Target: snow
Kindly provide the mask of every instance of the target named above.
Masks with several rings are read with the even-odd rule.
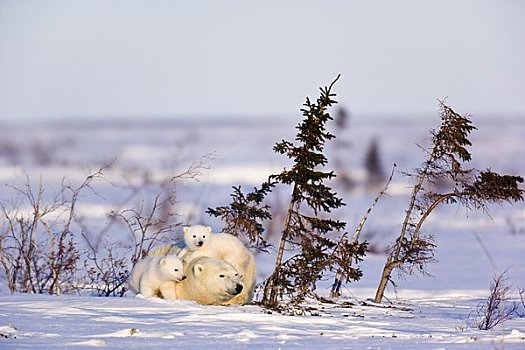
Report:
[[[132,297],[116,298],[102,298],[71,296],[17,295],[1,295],[0,333],[5,338],[0,340],[2,349],[34,349],[37,344],[39,349],[88,349],[94,347],[113,349],[208,349],[212,347],[220,349],[268,348],[299,349],[337,349],[348,348],[371,349],[491,349],[503,347],[507,349],[522,349],[525,343],[525,319],[521,318],[508,321],[503,328],[492,331],[481,331],[469,326],[467,320],[479,300],[461,293],[423,296],[411,295],[409,300],[398,300],[394,306],[382,306],[348,300],[352,303],[344,307],[328,304],[313,304],[320,316],[285,316],[277,314],[268,314],[257,306],[239,306],[235,307],[203,306],[187,301],[170,301]]]
[[[425,230],[434,233],[437,242],[436,263],[428,267],[433,277],[411,276],[396,279],[397,289],[388,288],[384,305],[371,304],[385,259],[381,251],[394,240],[404,213],[411,184],[398,171],[386,195],[370,215],[364,234],[376,249],[361,264],[364,274],[363,280],[346,286],[337,304],[310,302],[311,315],[287,316],[269,312],[255,305],[229,307],[203,306],[187,301],[169,301],[130,296],[103,298],[87,294],[55,296],[9,293],[0,276],[0,349],[210,349],[346,349],[525,349],[525,318],[517,316],[490,331],[481,331],[475,326],[476,308],[488,295],[488,287],[495,273],[505,271],[513,291],[511,302],[521,303],[516,288],[525,288],[525,265],[522,260],[525,247],[525,204],[491,206],[489,216],[454,206],[439,207],[425,225]],[[93,183],[94,192],[82,195],[77,209],[86,223],[101,224],[110,210],[123,204],[127,187],[159,182],[177,174],[202,155],[214,153],[196,181],[185,179],[177,188],[177,210],[186,224],[201,223],[218,227],[220,223],[202,213],[207,208],[230,202],[231,186],[243,185],[244,190],[259,185],[267,176],[289,165],[286,159],[271,152],[273,144],[283,139],[293,139],[295,120],[236,123],[166,122],[157,121],[129,123],[124,129],[110,122],[98,125],[41,123],[23,127],[7,125],[1,132],[2,145],[12,144],[22,151],[16,154],[0,153],[0,182],[0,199],[16,202],[12,186],[24,185],[26,174],[33,183],[41,181],[49,194],[66,178],[76,182],[108,162],[113,164],[103,172],[106,180]],[[348,130],[338,133],[338,143],[328,147],[330,166],[336,163],[358,183],[351,192],[334,183],[348,205],[338,215],[353,229],[376,196],[360,184],[364,176],[362,158],[371,139],[378,138],[383,164],[386,170],[395,162],[400,172],[413,169],[424,158],[416,144],[426,144],[429,129],[438,126],[435,118],[427,121],[383,120],[353,120]],[[525,175],[523,140],[525,121],[519,118],[503,120],[472,118],[478,129],[473,135],[473,167],[511,174]],[[257,255],[259,283],[271,272],[274,255]],[[285,189],[278,189],[271,205],[275,206],[288,195]],[[30,149],[40,143],[50,154],[44,158]],[[327,279],[319,285],[320,294],[327,295],[331,280]]]

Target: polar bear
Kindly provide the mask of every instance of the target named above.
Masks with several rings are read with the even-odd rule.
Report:
[[[191,226],[183,227],[183,241],[179,241],[174,244],[168,245],[164,245],[157,247],[149,252],[147,256],[156,256],[175,255],[185,262],[189,259],[192,252],[198,250],[203,247],[207,246],[211,238],[212,232],[211,227],[207,227],[200,225],[195,225]]]
[[[138,261],[133,268],[128,280],[128,284],[131,290],[138,294],[139,293],[145,297],[160,297],[171,300],[178,299],[172,284],[177,283],[186,279],[182,262],[176,255],[169,255],[167,256],[148,257]]]
[[[178,299],[192,300],[204,305],[228,305],[232,304],[232,300],[244,290],[238,271],[230,264],[224,261],[207,257],[198,257],[193,259],[185,265],[184,272],[187,278],[179,283],[172,284]]]
[[[183,232],[184,240],[186,247],[189,251],[195,251],[207,246],[211,240],[212,233],[212,229],[208,226],[198,225],[194,225],[183,228]]]
[[[226,261],[232,265],[240,274],[244,289],[232,302],[235,304],[244,304],[252,301],[256,280],[256,265],[254,256],[237,237],[226,233],[212,233],[211,228],[200,225],[194,225],[189,227],[184,227],[184,241],[189,252],[184,254],[184,261],[188,262],[198,257],[206,256]]]

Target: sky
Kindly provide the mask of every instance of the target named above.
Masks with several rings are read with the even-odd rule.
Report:
[[[340,104],[354,115],[434,116],[441,98],[461,113],[525,117],[525,0],[352,1],[346,0],[231,1],[107,0],[0,0],[0,118],[18,120],[81,118],[213,117],[217,116],[252,117],[297,115],[306,96],[316,98],[319,86],[328,85],[340,72],[341,76],[334,89]]]

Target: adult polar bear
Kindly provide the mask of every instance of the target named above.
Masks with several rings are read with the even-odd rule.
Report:
[[[244,289],[238,272],[232,265],[225,261],[207,257],[197,257],[184,264],[183,272],[186,278],[179,282],[165,281],[165,285],[169,285],[173,294],[166,294],[176,296],[175,299],[183,299],[196,301],[201,304],[216,305],[224,305],[239,304],[236,298]],[[162,258],[173,246],[162,246],[149,253],[152,258]],[[164,257],[172,257],[177,258],[173,255],[168,255]]]
[[[235,304],[234,299],[241,294],[244,289],[241,283],[239,274],[230,264],[224,261],[207,257],[197,257],[185,265],[184,273],[189,277],[179,283],[174,283],[176,294],[179,299],[193,300],[201,304],[210,305],[228,305]]]
[[[183,228],[184,236],[184,240],[188,253],[184,255],[184,261],[191,261],[196,258],[204,256],[226,261],[232,265],[240,274],[242,283],[244,288],[242,292],[231,300],[231,304],[245,304],[252,301],[256,280],[256,263],[253,255],[236,236],[225,233],[212,233],[211,228],[200,225],[195,225]]]

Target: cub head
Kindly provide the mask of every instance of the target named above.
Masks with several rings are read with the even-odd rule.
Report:
[[[182,280],[186,279],[186,275],[184,274],[182,261],[175,255],[168,255],[159,259],[159,265],[162,276],[167,280],[178,282],[182,281]]]
[[[229,300],[240,293],[243,289],[240,279],[240,275],[236,269],[230,264],[223,260],[219,260],[211,258],[203,257],[198,259],[191,268],[192,278],[199,280],[200,283],[204,285],[210,297],[220,303],[225,302]]]
[[[185,227],[183,228],[184,236],[184,241],[187,248],[191,251],[197,250],[206,246],[210,242],[212,232],[211,227],[207,227],[200,225],[192,225],[194,226]]]

